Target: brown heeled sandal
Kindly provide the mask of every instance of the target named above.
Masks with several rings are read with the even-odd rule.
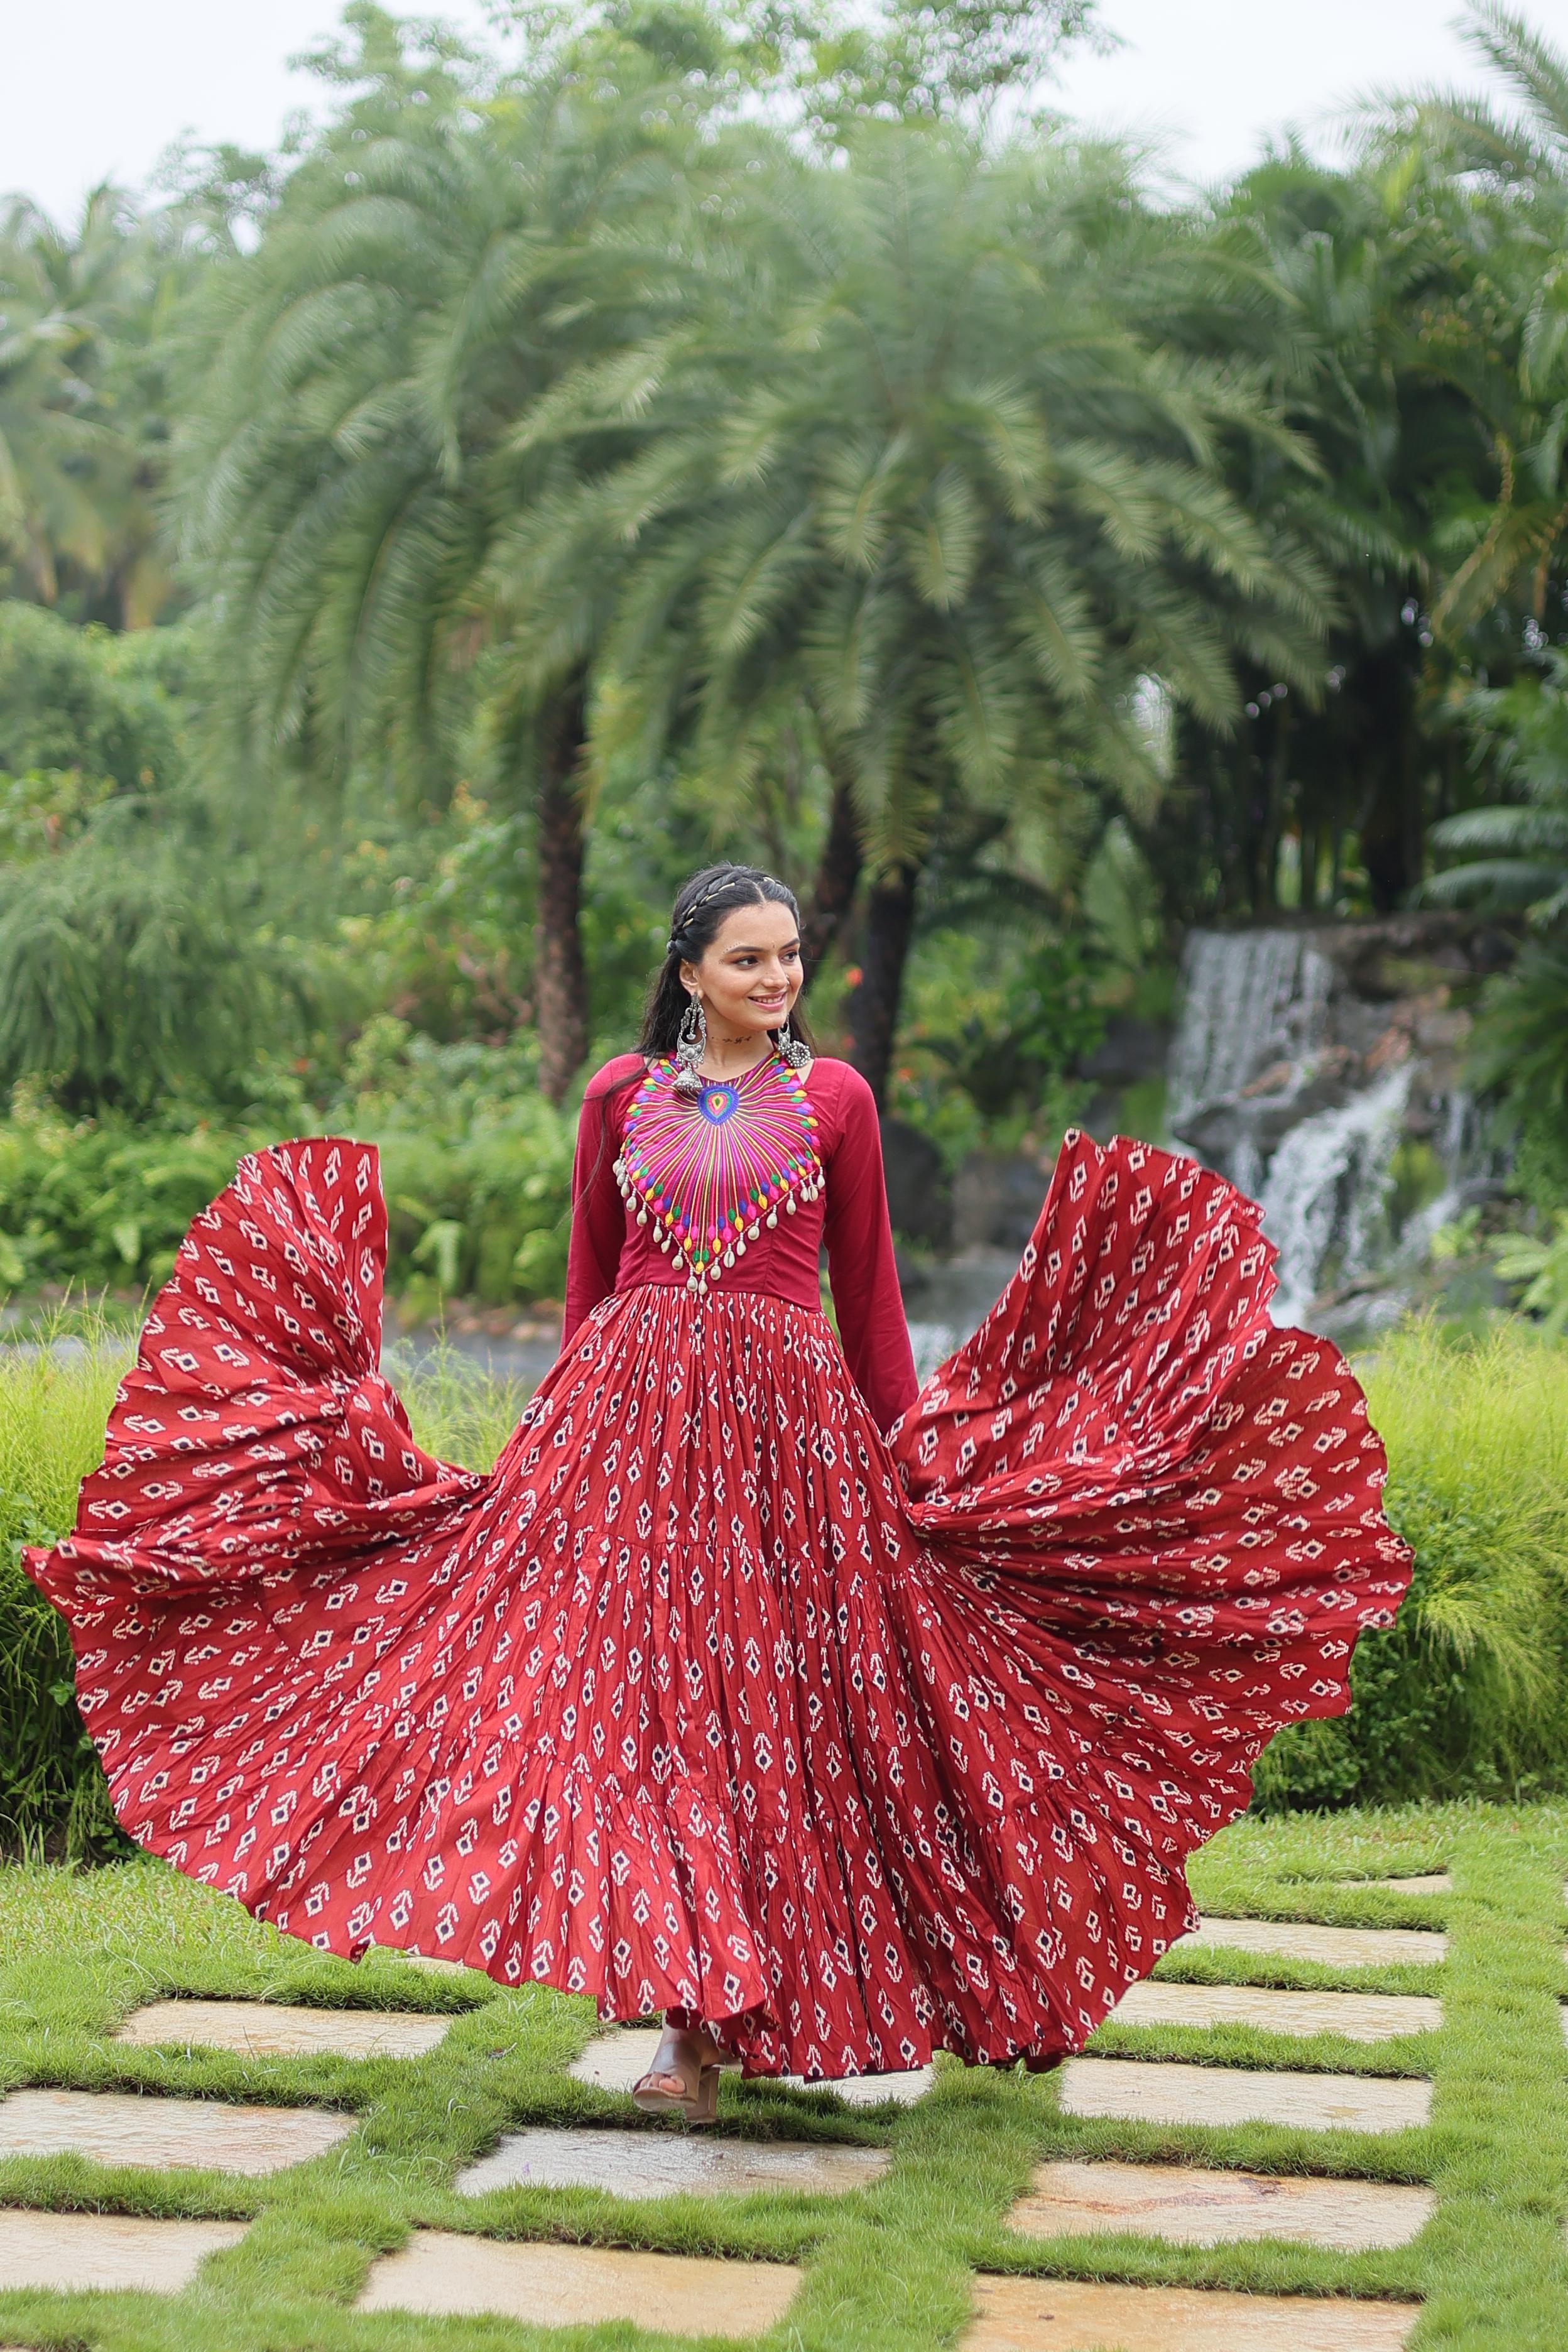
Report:
[[[715,2062],[688,2059],[685,2063],[657,2066],[638,2079],[630,2095],[640,2112],[654,2114],[681,2114],[690,2127],[710,2125],[717,2120],[717,2098],[720,2067]],[[679,2096],[651,2087],[664,2079],[680,2081],[684,2089]]]

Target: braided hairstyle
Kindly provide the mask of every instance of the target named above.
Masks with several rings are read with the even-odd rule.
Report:
[[[785,885],[754,866],[724,863],[703,869],[684,885],[675,899],[665,959],[649,988],[637,1049],[647,1061],[673,1055],[689,999],[679,975],[682,962],[699,961],[731,912],[746,906],[773,903],[787,907],[798,928],[800,917],[796,898]],[[797,1010],[791,1017],[793,1031],[811,1048],[814,1042]]]

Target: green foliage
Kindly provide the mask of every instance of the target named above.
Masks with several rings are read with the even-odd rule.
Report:
[[[378,1144],[390,1216],[388,1284],[412,1314],[432,1309],[440,1296],[473,1293],[490,1304],[560,1299],[563,1287],[574,1121],[539,1097],[529,1046],[437,1045],[389,1014],[369,1024],[351,1055],[346,1091],[326,1108],[296,1102],[287,1123],[295,1131],[348,1132]],[[240,1156],[279,1138],[279,1111],[254,1107],[244,1123],[180,1122],[177,1105],[152,1123],[112,1113],[74,1120],[24,1090],[0,1129],[0,1289],[60,1283],[124,1288],[163,1279],[189,1220],[229,1181]]]
[[[0,1124],[0,1287],[64,1282],[93,1287],[134,1286],[164,1278],[189,1221],[229,1181],[240,1153],[263,1139],[202,1126],[184,1133],[140,1126],[117,1118],[70,1122],[54,1109],[24,1100],[10,1119]]]
[[[74,1111],[118,1108],[144,1113],[175,1097],[233,1108],[248,1097],[263,1049],[285,1042],[300,1007],[289,961],[258,940],[233,910],[217,873],[167,846],[123,838],[119,828],[99,827],[47,862],[0,874],[0,1087],[28,1079],[47,1086]]]
[[[180,779],[183,768],[174,710],[150,665],[126,662],[107,630],[74,627],[57,614],[18,602],[0,600],[0,771],[15,776],[33,771],[76,771],[99,797],[106,786],[122,793],[167,789]]]
[[[1389,1449],[1388,1517],[1416,1554],[1412,1590],[1394,1629],[1363,1636],[1352,1664],[1353,1707],[1348,1716],[1287,1729],[1264,1752],[1255,1780],[1261,1810],[1560,1787],[1568,1781],[1568,1352],[1540,1342],[1521,1327],[1505,1328],[1477,1348],[1447,1346],[1430,1326],[1415,1325],[1392,1336],[1363,1370],[1373,1417]]]
[[[1533,922],[1544,928],[1568,916],[1568,655],[1552,648],[1542,668],[1528,671],[1505,689],[1478,690],[1462,698],[1458,710],[1473,730],[1480,758],[1490,757],[1499,782],[1523,794],[1521,805],[1483,805],[1449,818],[1432,828],[1432,843],[1441,852],[1465,853],[1464,861],[1430,878],[1423,894],[1429,902],[1525,910]]]
[[[1560,1339],[1568,1335],[1568,1210],[1558,1210],[1550,1238],[1514,1234],[1499,1244],[1492,1254],[1495,1269],[1503,1281],[1523,1285],[1518,1303],[1522,1311],[1541,1318],[1547,1335]]]
[[[539,1095],[529,1047],[492,1049],[468,1044],[438,1048],[385,1016],[370,1026],[357,1045],[350,1076],[363,1082],[340,1123],[379,1144],[389,1218],[392,1280],[409,1292],[409,1310],[446,1296],[470,1292],[488,1303],[561,1298],[563,1294],[574,1121]]]
[[[54,1540],[72,1524],[78,1484],[101,1457],[103,1426],[125,1357],[107,1335],[100,1334],[64,1362],[12,1347],[0,1350],[0,1852],[23,1848],[85,1857],[123,1846],[113,1824],[102,1776],[74,1703],[73,1658],[64,1625],[21,1570],[22,1545]]]
[[[1552,1153],[1552,1137],[1568,1138],[1568,940],[1528,940],[1510,973],[1488,984],[1471,1041],[1470,1066],[1476,1084],[1500,1096],[1508,1126],[1535,1132],[1534,1157]]]
[[[1081,1061],[1099,1045],[1106,1026],[1104,961],[1072,937],[1022,938],[997,929],[983,934],[955,930],[926,935],[914,954],[891,1099],[896,1113],[930,1132],[951,1160],[977,1146],[1008,1147],[1028,1137],[1043,1150],[1083,1111],[1092,1090],[1073,1076]]]

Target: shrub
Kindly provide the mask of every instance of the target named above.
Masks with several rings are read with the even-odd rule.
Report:
[[[257,1105],[241,1122],[183,1121],[173,1108],[159,1122],[138,1122],[115,1113],[75,1120],[24,1094],[0,1126],[0,1289],[47,1282],[132,1286],[163,1279],[188,1222],[229,1180],[241,1155],[290,1133],[345,1132],[378,1144],[389,1213],[388,1290],[426,1309],[441,1296],[474,1292],[490,1303],[561,1298],[563,1287],[574,1121],[538,1095],[530,1048],[435,1047],[393,1019],[374,1022],[354,1051],[353,1091],[325,1108],[290,1101],[268,1113]]]
[[[1353,1707],[1346,1717],[1289,1728],[1269,1746],[1256,1774],[1257,1804],[1263,1811],[1468,1793],[1496,1796],[1563,1787],[1568,1780],[1568,1354],[1513,1323],[1475,1346],[1448,1343],[1430,1326],[1417,1323],[1392,1336],[1363,1370],[1373,1414],[1390,1452],[1387,1514],[1416,1554],[1411,1592],[1394,1629],[1363,1636],[1352,1666]]]
[[[74,1704],[72,1654],[64,1624],[26,1576],[19,1562],[22,1545],[54,1539],[72,1524],[79,1481],[101,1459],[103,1429],[116,1383],[126,1361],[123,1345],[99,1334],[66,1361],[10,1346],[0,1350],[0,1850],[53,1851],[85,1859],[120,1843],[100,1769]]]
[[[234,1108],[246,1098],[247,1079],[265,1047],[300,1026],[300,1006],[287,961],[234,915],[216,876],[168,845],[142,842],[132,812],[110,803],[83,837],[50,857],[15,868],[0,881],[0,1086],[26,1077],[47,1086],[79,1112],[115,1107],[143,1113],[174,1096]]]

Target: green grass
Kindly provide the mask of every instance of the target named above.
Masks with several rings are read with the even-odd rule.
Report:
[[[895,2160],[883,2182],[847,2200],[781,2195],[625,2202],[598,2192],[516,2189],[460,2201],[449,2190],[454,2171],[524,2121],[627,2122],[626,2104],[571,2081],[563,2068],[595,2029],[590,2004],[536,1990],[505,1994],[478,1976],[432,1979],[384,1954],[355,1969],[282,1940],[233,1906],[143,1859],[89,1872],[33,1864],[0,1869],[0,2085],[101,2087],[336,2105],[359,2117],[355,2134],[316,2162],[252,2183],[212,2174],[107,2170],[71,2158],[0,2161],[0,2202],[132,2213],[256,2218],[246,2242],[210,2260],[194,2286],[177,2297],[0,2292],[0,2343],[112,2352],[522,2352],[546,2345],[606,2352],[653,2340],[621,2325],[557,2333],[489,2320],[358,2317],[352,2307],[373,2260],[416,2227],[803,2263],[806,2284],[772,2343],[778,2352],[937,2352],[963,2332],[973,2269],[1204,2286],[1421,2300],[1415,2352],[1560,2352],[1568,2336],[1568,2050],[1561,2029],[1568,1807],[1461,1805],[1242,1822],[1196,1860],[1198,1898],[1213,1911],[1448,1927],[1451,1951],[1443,1968],[1337,1971],[1217,1949],[1163,1962],[1164,1977],[1436,1991],[1446,2005],[1440,2032],[1391,2044],[1120,2027],[1105,2042],[1129,2053],[1434,2077],[1430,2126],[1378,2138],[1265,2126],[1208,2130],[1074,2119],[1059,2114],[1054,2080],[940,2065],[936,2090],[913,2111],[851,2112],[831,2098],[725,2081],[720,2129],[889,2145]],[[1182,2249],[1131,2236],[1034,2242],[1009,2233],[1004,2217],[1042,2158],[1107,2156],[1431,2182],[1440,2200],[1432,2221],[1408,2248],[1348,2256],[1280,2243]],[[121,2048],[105,2035],[139,2001],[176,1992],[455,2010],[458,2021],[439,2050],[417,2061],[254,2060]],[[1454,1895],[1415,1898],[1352,1881],[1444,1867],[1454,1874]]]

